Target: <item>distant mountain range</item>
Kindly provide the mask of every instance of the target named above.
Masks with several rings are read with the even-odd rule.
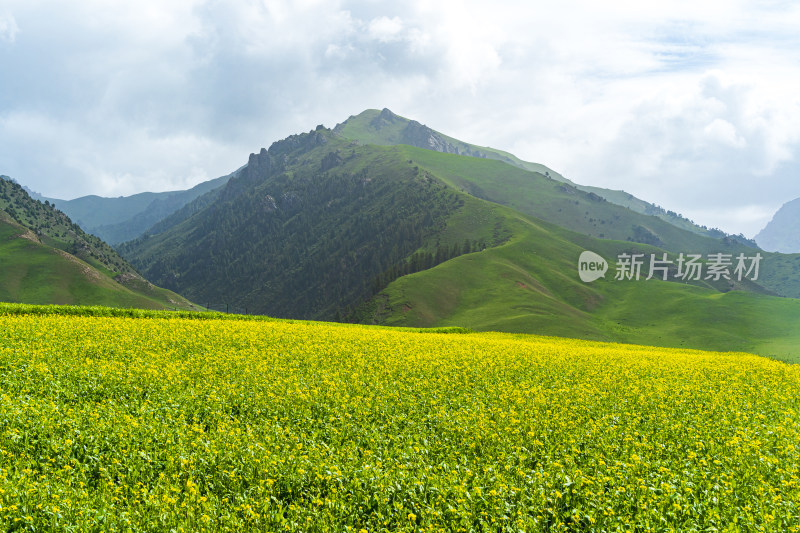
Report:
[[[42,201],[48,201],[66,214],[87,232],[97,236],[112,245],[136,238],[154,225],[196,198],[212,190],[223,186],[235,173],[202,183],[188,190],[164,192],[159,193],[147,192],[125,197],[109,198],[92,195],[69,200],[49,198],[33,193],[33,197]]]
[[[755,237],[758,244],[765,250],[784,253],[796,253],[800,252],[800,197],[783,205],[776,213],[772,219]]]

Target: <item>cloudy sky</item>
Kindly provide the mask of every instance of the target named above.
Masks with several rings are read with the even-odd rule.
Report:
[[[248,154],[281,138],[323,124],[330,127],[367,108],[387,108],[465,141],[508,150],[525,160],[544,163],[578,183],[621,189],[680,213],[701,224],[752,237],[784,202],[800,197],[800,10],[798,2],[728,0],[505,2],[438,1],[434,2],[226,0],[1,0],[0,5],[0,171],[48,196],[67,199],[88,194],[111,196],[185,188],[233,171],[247,161]]]

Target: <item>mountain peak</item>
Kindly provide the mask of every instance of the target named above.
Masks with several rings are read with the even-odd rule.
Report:
[[[470,145],[450,138],[415,120],[408,119],[398,115],[386,107],[380,111],[370,109],[349,118],[343,123],[336,126],[334,132],[346,138],[350,138],[366,144],[390,145],[405,144],[444,153],[467,155],[478,157],[486,157],[481,152]]]
[[[800,223],[800,197],[784,204],[775,214],[769,223],[755,236],[755,240],[762,249],[769,251],[784,253],[796,253],[800,252],[800,238],[797,234],[796,229]]]
[[[404,122],[408,122],[397,115],[387,108],[383,108],[381,112],[370,121],[370,125],[376,129],[376,130],[380,130],[387,126],[394,124],[400,120]]]

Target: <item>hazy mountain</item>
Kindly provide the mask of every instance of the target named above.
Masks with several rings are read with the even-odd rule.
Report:
[[[796,253],[800,252],[800,220],[800,197],[783,205],[775,214],[772,219],[755,237],[756,242],[765,250],[786,253]]]
[[[157,193],[147,192],[124,197],[110,198],[92,195],[69,200],[64,200],[39,197],[43,201],[47,200],[65,213],[87,232],[95,235],[112,245],[136,238],[152,226],[195,199],[225,184],[235,173],[202,183],[188,190]]]

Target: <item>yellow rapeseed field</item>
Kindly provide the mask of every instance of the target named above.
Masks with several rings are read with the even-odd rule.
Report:
[[[553,338],[496,334],[444,334],[288,321],[70,316],[25,314],[0,316],[0,531],[426,531],[797,531],[800,524],[800,418],[800,367],[753,356],[607,344]]]

